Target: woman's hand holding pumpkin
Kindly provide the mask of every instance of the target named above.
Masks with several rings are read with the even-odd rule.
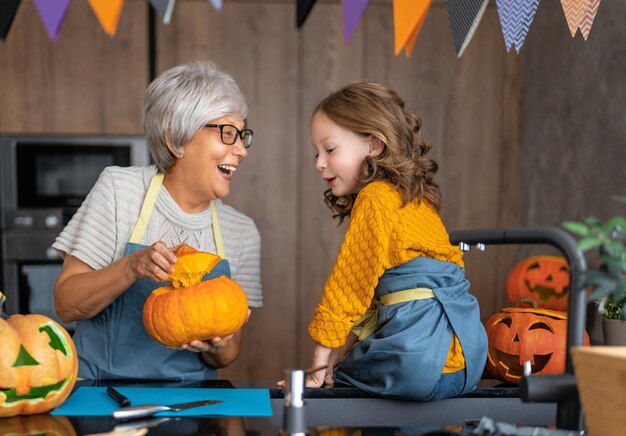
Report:
[[[174,264],[176,261],[176,257],[173,251],[169,249],[163,242],[159,241],[146,248],[129,255],[128,261],[129,267],[133,274],[136,280],[146,278],[150,278],[158,282],[168,281],[168,275],[174,272]]]

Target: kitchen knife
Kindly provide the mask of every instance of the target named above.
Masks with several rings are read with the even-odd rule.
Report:
[[[114,419],[132,419],[150,416],[158,412],[165,411],[179,411],[191,408],[222,403],[222,400],[204,400],[198,401],[177,404],[169,405],[163,405],[151,404],[126,407],[115,410],[112,415]]]

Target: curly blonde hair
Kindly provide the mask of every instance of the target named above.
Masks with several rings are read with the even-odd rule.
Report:
[[[432,147],[420,137],[421,119],[406,109],[404,100],[393,90],[381,84],[368,81],[361,81],[346,86],[328,96],[318,104],[312,115],[322,113],[339,125],[363,137],[376,137],[385,145],[383,151],[377,156],[369,156],[364,160],[357,186],[357,192],[368,183],[381,180],[390,182],[402,193],[404,206],[416,199],[420,202],[424,199],[438,212],[441,208],[441,194],[439,185],[433,180],[439,164],[425,156]],[[337,197],[328,189],[324,194],[326,204],[333,212],[333,217],[339,219],[340,223],[350,214],[357,194]]]

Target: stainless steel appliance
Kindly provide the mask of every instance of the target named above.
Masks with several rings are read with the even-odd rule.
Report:
[[[0,136],[0,253],[2,284],[1,290],[7,296],[6,313],[39,313],[57,319],[53,302],[53,288],[61,267],[61,258],[50,246],[85,198],[104,167],[111,166],[145,165],[149,163],[149,153],[143,136],[80,135],[68,136]]]

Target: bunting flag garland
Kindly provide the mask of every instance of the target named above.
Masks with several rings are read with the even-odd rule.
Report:
[[[581,23],[579,29],[585,41],[586,41],[588,37],[599,7],[601,0],[591,0],[588,8],[584,15]]]
[[[483,16],[488,4],[489,0],[448,0],[448,13],[455,51],[458,57],[460,58],[471,40]]]
[[[601,0],[561,0],[561,4],[566,18],[571,35],[575,37],[577,31],[579,28],[586,42]]]
[[[314,5],[316,0],[296,0],[296,20],[297,28],[301,28],[306,20]]]
[[[124,0],[88,0],[88,1],[100,23],[104,31],[111,37],[115,36],[124,3]]]
[[[162,18],[164,24],[169,24],[176,0],[149,0],[149,2],[152,6]]]
[[[342,0],[342,9],[344,29],[344,42],[348,45],[349,40],[359,21],[364,11],[368,4],[369,0]]]
[[[15,16],[21,0],[2,0],[0,3],[0,39],[5,40],[12,23]]]
[[[407,56],[409,56],[431,5],[431,0],[393,0],[393,11],[395,39],[395,55],[397,56],[404,47]]]
[[[497,7],[506,47],[508,52],[515,45],[516,52],[519,54],[539,4],[539,0],[496,0]]]
[[[221,10],[223,6],[223,0],[210,0],[210,2],[214,8],[215,9],[219,11],[221,11]]]
[[[56,40],[59,33],[70,3],[70,0],[35,0],[34,2],[48,34],[52,40]]]

